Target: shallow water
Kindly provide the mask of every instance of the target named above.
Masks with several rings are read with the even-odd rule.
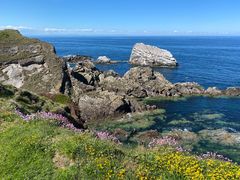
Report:
[[[205,129],[218,129],[223,128],[235,132],[240,132],[240,98],[222,98],[200,97],[190,97],[185,99],[179,100],[153,100],[148,102],[148,104],[155,105],[159,108],[162,108],[166,110],[166,118],[165,127],[161,124],[157,124],[156,128],[163,130],[176,128],[179,129],[192,131],[196,132]],[[175,122],[178,121],[179,123]]]
[[[189,138],[185,144],[183,143],[182,147],[186,148],[190,148],[193,152],[197,153],[216,152],[225,156],[231,159],[236,162],[240,163],[240,98],[222,98],[200,97],[189,97],[189,98],[177,100],[168,100],[158,99],[147,101],[148,104],[153,105],[157,105],[158,108],[162,108],[166,110],[165,115],[164,121],[160,121],[156,116],[156,124],[150,129],[155,129],[164,134],[176,134],[176,131],[181,134],[182,134],[183,138]]]

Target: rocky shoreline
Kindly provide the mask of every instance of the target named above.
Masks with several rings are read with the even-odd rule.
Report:
[[[95,66],[92,58],[87,56],[70,56],[62,58],[57,56],[53,46],[49,44],[38,40],[25,38],[18,31],[10,30],[0,32],[0,33],[10,35],[0,42],[0,83],[31,91],[37,94],[43,94],[50,93],[52,94],[61,93],[69,96],[77,108],[78,118],[77,122],[82,122],[94,120],[98,120],[117,117],[127,113],[143,111],[151,108],[147,107],[137,100],[140,98],[153,97],[176,97],[200,95],[217,96],[240,96],[240,88],[234,87],[222,90],[212,87],[205,89],[198,84],[194,82],[176,83],[174,84],[165,79],[163,75],[155,71],[150,67],[144,67],[140,66],[132,68],[121,77],[115,71],[100,71]],[[110,60],[104,57],[99,59],[105,63]],[[75,63],[76,65],[73,69],[67,63]],[[170,60],[175,62],[171,54],[167,54]],[[132,57],[136,51],[136,46],[132,52]],[[143,58],[146,63],[146,57],[144,53]],[[11,39],[11,35],[14,35],[15,39]],[[143,43],[140,48],[144,48]],[[136,58],[131,57],[131,61]]]

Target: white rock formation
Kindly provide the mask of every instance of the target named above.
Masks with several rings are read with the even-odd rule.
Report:
[[[99,56],[96,62],[102,64],[104,64],[111,63],[111,59],[106,56]]]
[[[18,88],[22,87],[24,83],[23,82],[24,80],[23,69],[19,64],[12,64],[10,65],[4,69],[2,70],[4,74],[5,72],[8,79],[2,82],[4,84],[9,84],[14,86]]]
[[[159,48],[154,46],[146,45],[142,43],[138,43],[134,45],[131,56],[129,61],[130,63],[135,65],[150,66],[175,66],[177,65],[177,61],[169,51],[162,49]]]

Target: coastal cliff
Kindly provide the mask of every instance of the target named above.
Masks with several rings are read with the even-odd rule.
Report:
[[[54,47],[47,43],[34,39],[27,38],[21,35],[18,31],[14,30],[4,30],[0,32],[0,82],[4,84],[12,85],[18,88],[23,88],[38,93],[45,93],[49,92],[54,93],[58,93],[62,84],[63,73],[62,69],[63,63],[60,58],[56,56]]]

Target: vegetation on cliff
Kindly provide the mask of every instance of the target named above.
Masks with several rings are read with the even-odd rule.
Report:
[[[38,40],[34,39],[25,38],[25,37],[21,35],[19,31],[10,29],[8,29],[6,30],[0,31],[0,39],[1,45],[5,44],[6,45],[11,45],[12,43],[16,44],[16,43],[20,45],[21,44],[26,44],[31,42],[32,43],[39,42]]]

